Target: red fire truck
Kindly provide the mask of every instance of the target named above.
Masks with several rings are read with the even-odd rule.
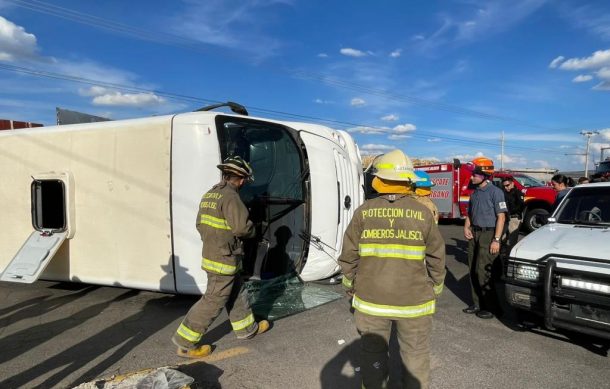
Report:
[[[416,166],[415,169],[426,171],[430,176],[433,183],[431,198],[438,208],[441,219],[454,219],[465,218],[470,195],[473,190],[470,184],[470,178],[475,165],[473,162],[463,163],[456,159],[451,163],[444,163]],[[556,196],[556,192],[539,181],[525,174],[508,171],[495,171],[492,177],[494,184],[500,187],[502,179],[507,176],[512,176],[516,187],[524,193],[526,207],[523,216],[523,228],[526,232],[530,232],[540,227],[539,215],[549,215]]]

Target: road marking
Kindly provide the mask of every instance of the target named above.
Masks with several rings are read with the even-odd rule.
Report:
[[[210,355],[206,357],[201,358],[193,359],[185,363],[179,364],[175,366],[182,366],[191,364],[203,361],[206,362],[214,362],[234,357],[248,353],[249,349],[245,347],[236,347],[230,349],[219,352],[214,352]]]
[[[201,362],[214,362],[234,357],[248,353],[250,350],[245,347],[236,347],[221,352],[213,353],[208,357],[193,359],[183,363],[174,365],[155,368],[149,368],[127,373],[114,375],[108,378],[98,379],[87,383],[108,383],[117,384],[129,379],[139,376],[143,377],[154,371],[166,368],[173,369],[179,369],[180,367]]]

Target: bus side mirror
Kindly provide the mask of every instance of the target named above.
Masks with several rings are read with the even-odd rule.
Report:
[[[461,163],[459,159],[453,159],[453,165],[454,169],[458,169],[461,165]]]

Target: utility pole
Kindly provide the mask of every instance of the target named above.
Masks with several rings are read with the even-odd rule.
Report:
[[[501,164],[501,170],[504,170],[503,159],[504,161],[504,139],[505,141],[504,135],[504,131],[502,131],[501,136],[501,156],[500,160]]]
[[[600,133],[597,131],[581,131],[580,134],[587,137],[586,151],[585,158],[585,177],[588,177],[588,161],[589,153],[590,141],[592,136]]]

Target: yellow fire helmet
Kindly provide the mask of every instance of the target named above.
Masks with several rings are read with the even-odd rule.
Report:
[[[396,149],[380,156],[374,161],[372,174],[382,179],[393,181],[414,181],[416,177],[414,172],[413,165],[409,157],[400,150]]]

